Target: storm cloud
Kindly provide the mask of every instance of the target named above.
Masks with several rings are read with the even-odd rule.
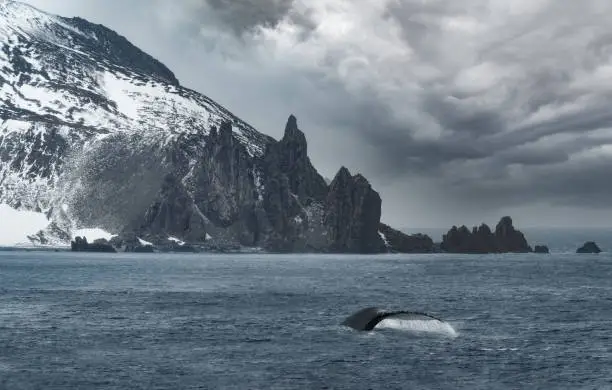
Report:
[[[332,176],[342,164],[365,174],[383,196],[383,219],[398,226],[444,226],[455,223],[489,222],[510,211],[519,225],[573,224],[579,219],[581,225],[605,225],[612,217],[612,182],[607,176],[612,163],[612,111],[608,108],[612,92],[612,3],[604,0],[565,1],[545,0],[361,0],[187,0],[181,1],[31,0],[37,7],[68,16],[79,15],[114,28],[173,69],[184,85],[198,90],[221,103],[265,133],[279,138],[286,117],[294,112],[309,140],[312,159],[325,176]]]

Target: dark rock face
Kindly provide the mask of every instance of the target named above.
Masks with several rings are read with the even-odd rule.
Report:
[[[522,232],[515,229],[511,217],[505,215],[496,226],[495,235],[497,242],[499,251],[503,253],[509,252],[518,253],[527,253],[532,251],[526,240]]]
[[[316,170],[313,166],[307,154],[307,143],[305,135],[298,127],[296,117],[292,115],[288,119],[285,130],[284,136],[278,144],[273,148],[278,155],[280,171],[287,176],[289,184],[290,191],[300,199],[307,201],[311,199],[319,201],[323,201],[327,195],[328,187],[324,179]]]
[[[153,253],[155,252],[155,248],[151,245],[142,245],[134,248],[133,253]]]
[[[446,252],[455,253],[471,253],[471,243],[472,239],[471,234],[469,230],[466,226],[462,226],[459,228],[453,226],[446,235],[443,236],[443,240],[441,244],[441,249]]]
[[[445,252],[454,253],[479,254],[496,253],[526,253],[531,252],[531,249],[522,233],[514,228],[510,217],[503,217],[497,225],[494,234],[486,224],[482,224],[479,228],[474,227],[471,232],[465,225],[458,228],[454,226],[443,237],[443,241],[440,248]]]
[[[534,253],[544,254],[548,254],[550,253],[549,248],[545,245],[536,245],[534,248]]]
[[[576,253],[583,254],[598,254],[602,252],[601,250],[595,242],[591,241],[587,242],[581,247],[577,249]]]
[[[144,223],[140,229],[150,234],[165,237],[173,236],[182,237],[187,241],[197,243],[206,241],[206,227],[201,217],[197,214],[193,200],[181,182],[173,175],[167,175],[160,191],[157,199],[149,208],[146,212],[144,218]]]
[[[447,234],[443,236],[443,241],[441,245],[441,249],[446,252],[455,253],[482,254],[499,252],[497,240],[488,225],[482,224],[480,227],[474,227],[471,232],[466,226],[457,227],[453,226]]]
[[[71,251],[76,252],[93,252],[110,253],[114,253],[117,251],[105,240],[97,240],[92,244],[88,243],[86,237],[76,237],[74,241],[71,242]]]
[[[193,194],[195,204],[201,212],[217,226],[227,228],[239,220],[245,208],[252,208],[257,197],[253,176],[253,163],[244,146],[236,141],[232,134],[232,123],[224,122],[218,132],[212,131],[209,137],[203,154],[199,163],[194,172],[193,178],[187,182]]]
[[[291,116],[287,123],[284,139],[276,143],[269,143],[261,157],[251,157],[243,144],[237,142],[230,122],[224,122],[218,132],[215,128],[204,138],[183,139],[165,150],[143,155],[125,156],[131,163],[126,165],[120,164],[126,150],[108,144],[97,151],[119,150],[123,154],[107,153],[113,159],[100,167],[88,166],[85,172],[96,173],[84,180],[103,184],[105,191],[97,191],[94,186],[87,192],[81,192],[77,209],[93,223],[115,232],[119,226],[122,233],[111,240],[111,244],[120,251],[133,252],[143,250],[138,238],[152,242],[158,251],[187,251],[198,250],[228,252],[245,247],[258,247],[270,252],[323,252],[382,253],[388,251],[378,232],[382,202],[379,195],[362,175],[352,176],[346,168],[341,169],[329,189],[308,158],[305,135],[298,129],[295,117]],[[389,231],[396,245],[408,251],[408,246],[427,247],[429,243],[421,237],[411,237],[409,242],[398,233]],[[137,177],[130,176],[135,164],[143,164],[148,167]],[[93,212],[92,199],[110,206]],[[169,236],[185,242],[185,246],[169,242]],[[129,196],[134,192],[142,193],[140,200]],[[116,211],[120,208],[130,209],[124,216]]]
[[[421,234],[408,235],[392,228],[385,224],[381,223],[379,226],[379,231],[383,236],[389,252],[396,253],[431,253],[435,252],[435,248],[433,240],[429,236]]]
[[[328,186],[312,165],[307,154],[307,144],[305,134],[298,129],[296,118],[291,114],[286,125],[284,136],[278,143],[268,144],[262,159],[256,161],[257,169],[261,174],[261,209],[251,210],[251,225],[257,226],[257,235],[261,240],[263,248],[275,252],[294,252],[325,251],[328,245],[325,237],[319,210],[327,196]]]
[[[381,213],[381,199],[378,193],[372,188],[367,180],[361,175],[352,176],[346,167],[342,167],[332,181],[326,201],[324,224],[328,229],[331,242],[330,251],[335,252],[360,253],[381,253],[386,252],[385,244],[378,232]]]

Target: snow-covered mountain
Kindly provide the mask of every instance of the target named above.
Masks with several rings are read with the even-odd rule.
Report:
[[[30,207],[47,207],[48,185],[54,182],[61,167],[61,158],[70,143],[93,143],[112,134],[123,133],[138,133],[154,140],[169,143],[182,135],[208,132],[212,126],[219,126],[225,119],[232,122],[235,137],[247,147],[251,155],[261,155],[269,139],[205,96],[180,86],[173,73],[162,64],[132,45],[124,38],[106,28],[78,18],[68,19],[48,14],[20,2],[5,1],[0,4],[0,143],[3,149],[1,178],[5,189],[0,200],[15,206],[25,202]],[[42,156],[35,155],[42,151],[35,147],[37,142],[43,147]]]
[[[209,242],[262,247],[274,250],[320,250],[380,252],[388,249],[379,232],[380,198],[361,175],[351,176],[343,169],[329,185],[315,170],[307,156],[306,139],[293,116],[288,119],[284,139],[277,141],[259,132],[208,97],[182,86],[169,69],[110,29],[79,18],[65,18],[49,14],[20,2],[0,0],[0,202],[15,209],[47,213],[51,226],[29,239],[38,244],[67,243],[77,229],[96,228],[122,235],[132,234],[158,241],[169,238],[194,243]]]

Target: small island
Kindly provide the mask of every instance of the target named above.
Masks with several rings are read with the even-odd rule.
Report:
[[[549,253],[548,247],[541,245],[537,245],[535,251],[531,248],[522,232],[514,228],[511,216],[505,216],[500,219],[493,232],[488,225],[483,223],[478,227],[473,227],[471,231],[464,225],[460,227],[454,226],[443,237],[440,247],[442,252],[464,254],[481,254],[504,253]]]
[[[109,245],[107,241],[102,239],[100,240],[95,240],[94,243],[88,243],[87,238],[85,237],[76,237],[74,241],[71,242],[71,251],[76,252],[87,252],[110,253],[117,253],[113,246]]]
[[[576,253],[579,254],[598,254],[602,252],[602,251],[596,243],[592,241],[587,241],[584,245],[577,249]]]

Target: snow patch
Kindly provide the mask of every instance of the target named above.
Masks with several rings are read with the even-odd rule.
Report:
[[[144,240],[140,238],[138,238],[138,242],[139,240],[140,245],[145,246],[152,246],[154,245],[150,242]]]
[[[179,245],[185,245],[185,242],[175,237],[170,236],[169,238],[168,236],[168,240],[172,241],[178,244]]]
[[[389,247],[390,245],[390,244],[384,233],[383,234],[380,230],[378,233],[381,238],[384,242],[385,246]]]
[[[32,235],[45,228],[49,225],[49,221],[43,213],[29,211],[17,210],[5,204],[0,204],[0,246],[7,247],[16,246],[30,242],[27,236]]]
[[[27,131],[32,127],[31,123],[23,121],[10,119],[3,121],[0,125],[0,134],[5,134],[14,132],[19,133],[23,133]]]
[[[118,110],[131,119],[136,119],[138,116],[138,108],[133,99],[128,96],[126,92],[128,82],[120,79],[115,75],[105,71],[103,78],[103,82],[106,88],[106,91],[108,98],[116,103]]]

